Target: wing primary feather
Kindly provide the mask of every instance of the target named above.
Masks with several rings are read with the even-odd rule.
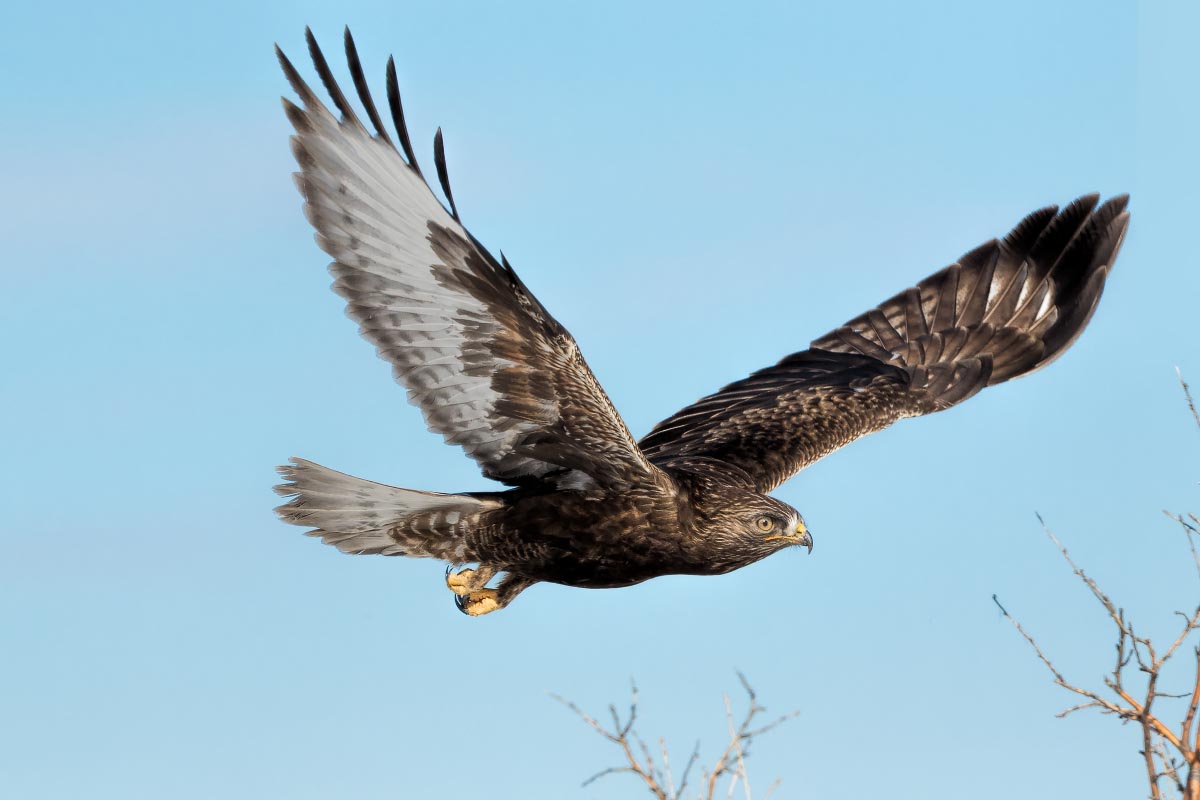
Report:
[[[354,123],[361,127],[361,123],[336,81],[324,56],[310,28],[306,27],[306,39],[311,59],[327,91],[342,115],[343,121]]]
[[[1045,228],[1039,235],[1030,249],[1030,258],[1039,263],[1046,263],[1046,274],[1053,272],[1075,236],[1099,201],[1099,195],[1094,193],[1078,198],[1066,206]]]
[[[1000,325],[1005,325],[1013,317],[1019,304],[1022,290],[1028,284],[1029,270],[1027,265],[1023,260],[1007,279],[1005,284],[998,293],[991,308],[984,317],[985,321],[994,322]],[[1012,267],[1011,262],[1005,266]]]
[[[369,90],[356,46],[349,27],[345,26],[344,41],[348,64],[358,96],[379,137],[390,145],[395,148],[385,128]]]
[[[1057,205],[1050,205],[1028,214],[1004,239],[1005,243],[1016,253],[1028,253],[1037,239],[1056,215],[1059,209]]]
[[[409,165],[418,175],[424,177],[416,159],[405,120],[399,88],[394,58],[389,56],[386,71],[386,91],[393,122],[400,140],[401,148]]]
[[[517,277],[514,269],[508,261],[505,255],[501,250],[501,264],[511,280],[516,281]]]
[[[964,270],[970,269],[974,274],[974,282],[965,298],[965,302],[960,304],[959,318],[957,324],[964,326],[978,325],[984,319],[990,294],[993,277],[999,258],[999,247],[997,241],[993,240],[969,253],[959,262]]]
[[[953,326],[957,317],[957,301],[958,287],[961,268],[957,263],[945,269],[942,273],[933,323],[933,330],[937,331],[946,330]]]
[[[322,107],[323,105],[300,75],[292,63],[276,43],[275,48],[276,55],[289,83],[307,108],[313,109]]]
[[[916,288],[910,288],[904,293],[905,329],[905,335],[910,341],[929,333],[921,301],[920,291]]]
[[[309,132],[312,127],[307,115],[303,110],[286,98],[281,98],[283,107],[287,118],[298,132]]]
[[[442,131],[440,126],[435,133],[434,146],[435,165],[439,181],[450,207],[451,215],[455,221],[461,222],[452,193],[449,180],[445,157]]]

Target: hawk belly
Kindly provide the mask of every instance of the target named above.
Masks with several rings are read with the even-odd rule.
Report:
[[[673,499],[653,493],[631,493],[619,496],[576,493],[526,494],[520,489],[503,495],[507,507],[488,515],[480,529],[467,538],[475,559],[534,580],[588,588],[612,588],[628,586],[665,574],[691,573],[705,566],[694,559],[694,535],[682,524]]]

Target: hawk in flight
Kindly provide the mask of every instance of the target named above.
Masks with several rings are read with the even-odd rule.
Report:
[[[349,69],[366,122],[339,86],[309,30],[308,52],[334,108],[327,107],[277,47],[278,59],[301,104],[283,101],[300,170],[295,177],[319,246],[332,257],[333,288],[434,432],[465,451],[504,491],[444,494],[393,487],[354,477],[296,458],[282,468],[280,516],[346,553],[429,557],[449,562],[446,581],[460,610],[474,616],[503,608],[531,584],[544,581],[589,588],[628,586],[664,574],[721,575],[793,546],[813,547],[800,512],[767,494],[790,476],[837,448],[899,420],[948,409],[989,386],[1033,372],[1057,358],[1083,331],[1097,304],[1128,225],[1127,196],[1101,203],[1095,194],[1033,212],[1010,231],[776,363],[685,407],[636,441],[589,368],[572,336],[534,296],[504,257],[498,260],[462,226],[450,188],[440,129],[434,139],[434,164],[447,206],[435,197],[415,157],[405,123],[393,60],[386,72],[388,127],[372,97],[349,29],[344,38]]]

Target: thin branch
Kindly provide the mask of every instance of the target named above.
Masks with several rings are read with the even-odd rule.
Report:
[[[1164,741],[1160,739],[1154,744],[1155,755],[1159,758],[1162,768],[1160,772],[1160,776],[1168,778],[1173,783],[1176,790],[1180,795],[1184,795],[1185,789],[1179,771],[1179,762],[1167,752]]]
[[[1200,707],[1200,646],[1193,649],[1196,663],[1194,689],[1182,725],[1182,738],[1185,742],[1192,741],[1193,752],[1200,752],[1200,729],[1198,729],[1194,740],[1190,733],[1193,722],[1196,717],[1198,707]]]
[[[1076,576],[1086,584],[1092,593],[1118,625],[1119,628],[1133,638],[1132,632],[1126,626],[1122,615],[1107,596],[1099,587],[1093,579],[1088,576],[1072,559],[1067,549],[1057,538],[1045,523],[1041,515],[1037,514],[1037,518],[1042,526],[1045,534],[1056,546]]]
[[[1007,610],[999,601],[997,595],[993,593],[992,600],[1004,616],[1012,623],[1020,634],[1034,650],[1037,656],[1052,674],[1059,685],[1066,686],[1066,680],[1050,660],[1042,651],[1032,636],[1028,634],[1020,623]]]
[[[674,798],[678,796],[675,788],[674,781],[670,766],[668,752],[664,737],[659,737],[659,744],[663,766],[666,778],[668,793],[669,797]]]
[[[746,800],[752,800],[748,776],[745,768],[744,753],[741,742],[744,735],[741,731],[734,728],[732,709],[728,695],[724,695],[728,729],[737,759],[737,770],[729,788],[729,794],[731,798],[734,786],[739,777],[743,785]],[[749,686],[739,672],[739,678],[741,678],[744,686]]]
[[[593,775],[581,783],[581,788],[585,788],[594,782],[601,778],[611,774],[624,773],[632,773],[639,774],[634,768],[626,766],[627,767],[613,767],[607,768]]]
[[[1198,552],[1195,541],[1195,537],[1200,535],[1200,529],[1187,521],[1179,514],[1174,514],[1165,510],[1164,509],[1163,513],[1178,523],[1181,527],[1187,540],[1198,576],[1200,576],[1200,552]],[[1200,522],[1194,514],[1190,514],[1191,519],[1199,524]]]
[[[699,759],[699,741],[695,746],[685,764],[677,788],[671,766],[668,748],[664,738],[658,739],[661,767],[656,763],[654,753],[635,730],[638,707],[638,691],[635,683],[627,718],[623,719],[614,705],[608,706],[613,728],[607,728],[572,702],[552,693],[551,697],[575,713],[591,728],[621,750],[625,764],[606,768],[589,777],[582,785],[587,786],[605,776],[621,773],[635,774],[657,800],[683,800],[690,776]],[[748,708],[740,724],[735,725],[731,700],[724,695],[729,741],[711,770],[702,770],[705,786],[700,796],[701,800],[713,800],[720,780],[728,777],[727,797],[731,798],[740,781],[746,800],[753,800],[745,763],[753,739],[797,715],[793,712],[758,728],[752,728],[752,722],[767,709],[757,702],[757,696],[744,675],[738,672],[738,678],[748,697]],[[777,780],[768,791],[768,797],[778,784]]]
[[[1176,367],[1177,376],[1184,393],[1188,407],[1198,428],[1200,428],[1200,413],[1197,412],[1197,408],[1190,391],[1189,385],[1183,377],[1180,369]]]
[[[699,741],[697,741],[682,773],[680,786],[675,796],[677,799],[683,797],[687,786],[690,772],[698,761],[699,757]]]
[[[1156,666],[1160,667],[1167,662],[1178,648],[1188,637],[1188,636],[1200,626],[1200,605],[1190,618],[1185,615],[1181,612],[1174,612],[1185,619],[1185,625],[1176,639],[1169,647],[1162,657],[1157,663]]]
[[[1043,529],[1076,575],[1102,606],[1116,628],[1115,660],[1111,672],[1103,678],[1104,685],[1117,699],[1112,699],[1069,682],[1028,632],[993,595],[993,601],[1051,673],[1057,685],[1085,698],[1083,702],[1059,713],[1058,717],[1065,717],[1077,711],[1091,709],[1116,715],[1125,722],[1137,722],[1141,733],[1141,755],[1146,772],[1151,800],[1163,800],[1163,780],[1185,800],[1200,800],[1200,726],[1193,727],[1200,712],[1200,647],[1195,648],[1196,671],[1191,691],[1177,694],[1159,690],[1159,683],[1164,667],[1192,635],[1200,630],[1200,606],[1190,615],[1176,612],[1183,620],[1180,632],[1160,654],[1149,637],[1139,635],[1125,614],[1087,573],[1073,561],[1068,551],[1043,522]],[[1188,698],[1187,710],[1179,731],[1171,730],[1152,709],[1158,698]],[[1145,680],[1143,697],[1137,700],[1126,683],[1126,669],[1134,663]],[[1187,529],[1191,525],[1180,516],[1172,516]],[[1189,543],[1195,558],[1195,546],[1188,529]],[[1187,771],[1186,780],[1182,772],[1185,767]]]
[[[610,704],[609,709],[613,722],[613,731],[608,731],[596,720],[581,709],[575,703],[566,700],[557,694],[551,693],[551,697],[567,707],[583,719],[586,724],[606,739],[619,746],[627,762],[627,766],[611,767],[600,771],[586,780],[582,786],[587,786],[605,776],[626,772],[636,774],[645,784],[648,790],[659,800],[676,800],[667,794],[656,779],[652,761],[647,760],[647,765],[639,762],[630,744],[629,735],[636,718],[638,695],[636,684],[632,684],[632,697],[628,720],[623,724],[614,705]],[[643,742],[643,749],[648,754]]]
[[[1064,718],[1077,711],[1093,708],[1104,708],[1101,704],[1095,701],[1089,701],[1066,709],[1056,714],[1056,717],[1060,718]]]
[[[591,727],[606,738],[615,742],[617,738],[610,734],[593,718],[581,709],[573,702],[567,700],[559,695],[551,692],[550,696],[555,700],[577,714]]]
[[[1161,800],[1161,792],[1159,786],[1159,774],[1155,765],[1153,749],[1154,743],[1152,726],[1146,723],[1153,696],[1153,687],[1158,672],[1153,672],[1150,677],[1150,698],[1147,702],[1142,720],[1143,748],[1142,752],[1146,766],[1151,794],[1151,800]]]

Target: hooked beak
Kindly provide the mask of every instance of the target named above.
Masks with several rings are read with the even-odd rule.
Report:
[[[778,535],[766,537],[766,541],[777,540],[782,540],[797,545],[806,547],[809,554],[811,554],[813,547],[813,539],[803,522],[797,524],[794,533],[787,535]]]
[[[809,548],[809,555],[812,555],[812,533],[811,535],[807,529],[801,535],[798,530],[796,533],[800,534],[796,538],[797,545],[804,545],[804,547]]]
[[[797,526],[796,537],[796,544],[806,546],[808,554],[811,554],[813,547],[813,538],[802,523]]]

